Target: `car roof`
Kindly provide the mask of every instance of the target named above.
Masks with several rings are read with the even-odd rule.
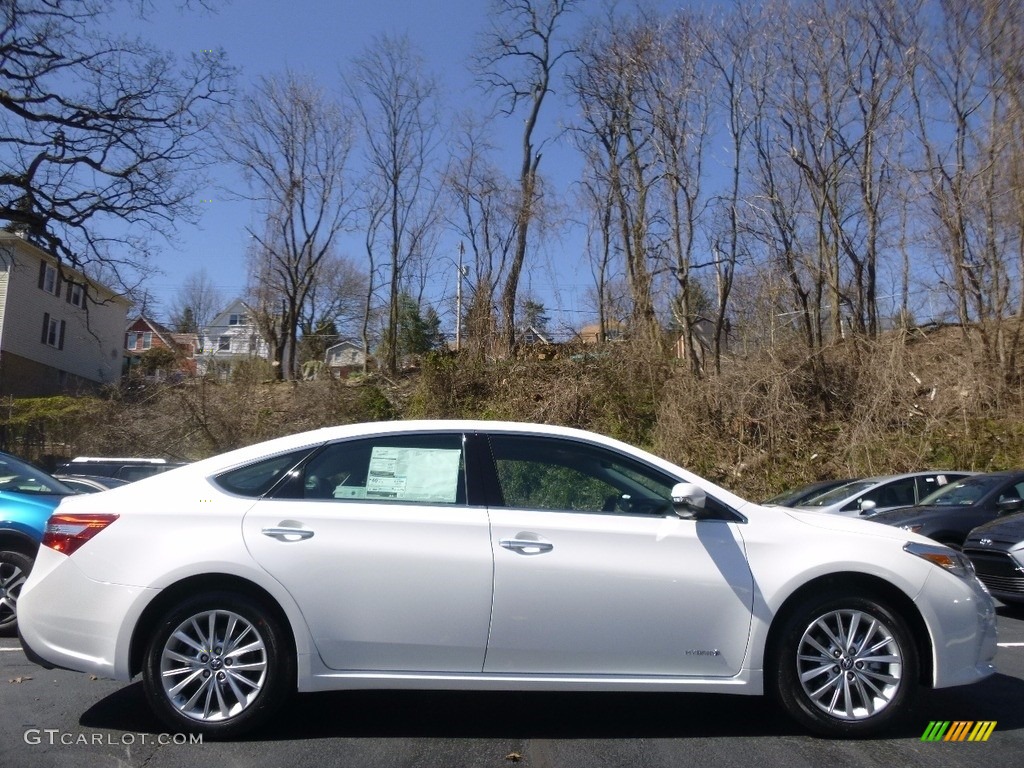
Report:
[[[508,433],[576,439],[639,455],[652,464],[682,479],[712,489],[720,500],[736,509],[747,504],[747,500],[669,461],[643,449],[604,435],[568,427],[544,424],[506,421],[440,419],[424,420],[369,422],[327,427],[289,435],[237,449],[140,481],[149,484],[157,482],[172,482],[177,473],[186,472],[208,476],[261,459],[342,439],[422,432]]]

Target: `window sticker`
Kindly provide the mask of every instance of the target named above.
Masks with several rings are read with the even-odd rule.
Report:
[[[400,448],[375,446],[371,455],[365,495],[366,499],[389,499],[399,501],[446,503],[456,503],[461,449]]]

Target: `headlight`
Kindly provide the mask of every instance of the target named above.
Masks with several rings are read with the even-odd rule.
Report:
[[[975,574],[973,565],[969,559],[960,553],[947,547],[939,545],[931,545],[914,542],[908,542],[904,547],[904,551],[922,558],[962,578],[972,578]]]

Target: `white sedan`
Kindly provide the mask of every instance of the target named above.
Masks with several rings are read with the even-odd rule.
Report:
[[[228,738],[255,727],[281,706],[291,692],[373,688],[769,693],[813,733],[846,737],[878,733],[906,717],[920,689],[977,682],[994,671],[995,615],[992,602],[962,555],[913,534],[880,524],[752,504],[651,454],[599,435],[552,426],[472,421],[425,421],[345,426],[304,433],[241,449],[95,496],[70,497],[55,511],[18,607],[25,651],[37,662],[127,681],[141,673],[149,702],[170,729]]]

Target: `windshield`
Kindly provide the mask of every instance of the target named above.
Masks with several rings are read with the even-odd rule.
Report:
[[[38,468],[8,455],[0,454],[0,492],[10,492],[34,495],[69,495],[73,493],[70,489]]]
[[[973,476],[946,485],[934,491],[919,502],[919,506],[970,506],[1007,480],[1005,476]]]
[[[829,506],[837,502],[841,501],[877,485],[879,481],[854,481],[841,486],[825,493],[801,504],[802,507],[822,507]]]

